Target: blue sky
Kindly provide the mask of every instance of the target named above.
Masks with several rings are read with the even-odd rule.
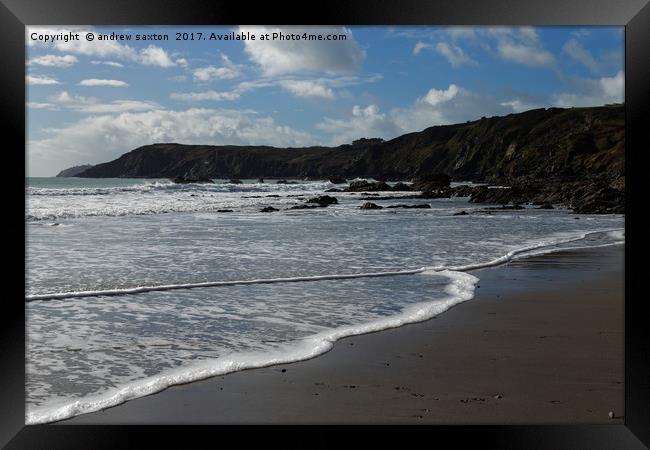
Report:
[[[156,142],[284,146],[339,145],[363,137],[390,138],[429,127],[544,107],[594,106],[624,101],[624,32],[622,27],[323,27],[54,27],[27,27],[27,163],[29,176],[51,176],[72,165],[107,162],[137,147]],[[322,35],[322,41],[274,39],[272,33]],[[254,35],[256,40],[218,40],[218,36],[230,33]],[[131,41],[99,40],[99,35],[114,33],[131,35]],[[135,35],[167,35],[169,40],[135,41]],[[176,33],[186,33],[195,40],[176,40]],[[77,33],[80,40],[66,42],[60,38]],[[345,39],[327,40],[327,36],[344,35]],[[85,39],[89,32],[95,39]]]

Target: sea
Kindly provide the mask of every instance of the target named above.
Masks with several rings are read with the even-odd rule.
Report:
[[[239,185],[216,179],[213,184],[175,184],[165,179],[95,179],[53,178],[26,178],[26,424],[48,423],[100,410],[180,384],[241,370],[313,358],[328,351],[338,339],[426,320],[472,298],[479,279],[472,270],[534,255],[566,249],[624,244],[624,215],[577,215],[564,208],[547,210],[528,205],[522,210],[484,210],[488,205],[469,203],[468,198],[379,200],[357,193],[336,192],[337,204],[315,209],[290,209],[331,188],[344,188],[326,181],[243,180]],[[368,200],[380,205],[428,203],[432,208],[363,210],[358,207]],[[409,194],[379,191],[379,196]],[[269,205],[279,211],[260,212]]]

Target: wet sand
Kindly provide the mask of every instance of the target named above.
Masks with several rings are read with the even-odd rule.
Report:
[[[296,424],[301,423],[428,424],[570,424],[623,423],[624,383],[624,249],[623,245],[596,249],[568,251],[518,260],[502,266],[471,271],[481,279],[473,299],[456,306],[432,320],[389,330],[347,338],[336,343],[330,352],[307,361],[243,371],[175,387],[98,412],[75,417],[58,424]]]

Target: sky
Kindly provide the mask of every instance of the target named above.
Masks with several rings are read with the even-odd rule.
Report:
[[[143,145],[166,142],[219,145],[265,145],[288,147],[344,144],[363,137],[388,139],[434,126],[514,113],[536,108],[594,106],[624,102],[624,29],[620,27],[340,27],[272,27],[252,26],[230,27],[141,27],[26,27],[27,176],[52,176],[73,165],[105,163]],[[110,39],[112,33],[131,39]],[[247,40],[223,38],[246,35]],[[65,39],[73,34],[78,40]]]

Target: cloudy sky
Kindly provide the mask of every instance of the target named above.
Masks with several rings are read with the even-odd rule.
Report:
[[[152,27],[28,27],[27,32],[27,176],[52,176],[71,165],[105,163],[141,145],[159,142],[195,144],[260,144],[278,146],[339,145],[363,137],[391,138],[434,125],[448,124],[542,107],[594,106],[624,101],[623,28],[601,27],[494,28],[482,27]],[[314,41],[272,39],[274,33],[336,35],[346,39]],[[78,32],[81,40],[44,42],[40,37]],[[257,40],[217,40],[230,32],[254,34]],[[131,34],[131,41],[97,40],[97,34]],[[167,34],[169,41],[134,41],[136,35]],[[177,33],[194,33],[194,40],[176,40]],[[92,42],[84,38],[89,32],[96,36]],[[259,39],[267,32],[271,40]]]

